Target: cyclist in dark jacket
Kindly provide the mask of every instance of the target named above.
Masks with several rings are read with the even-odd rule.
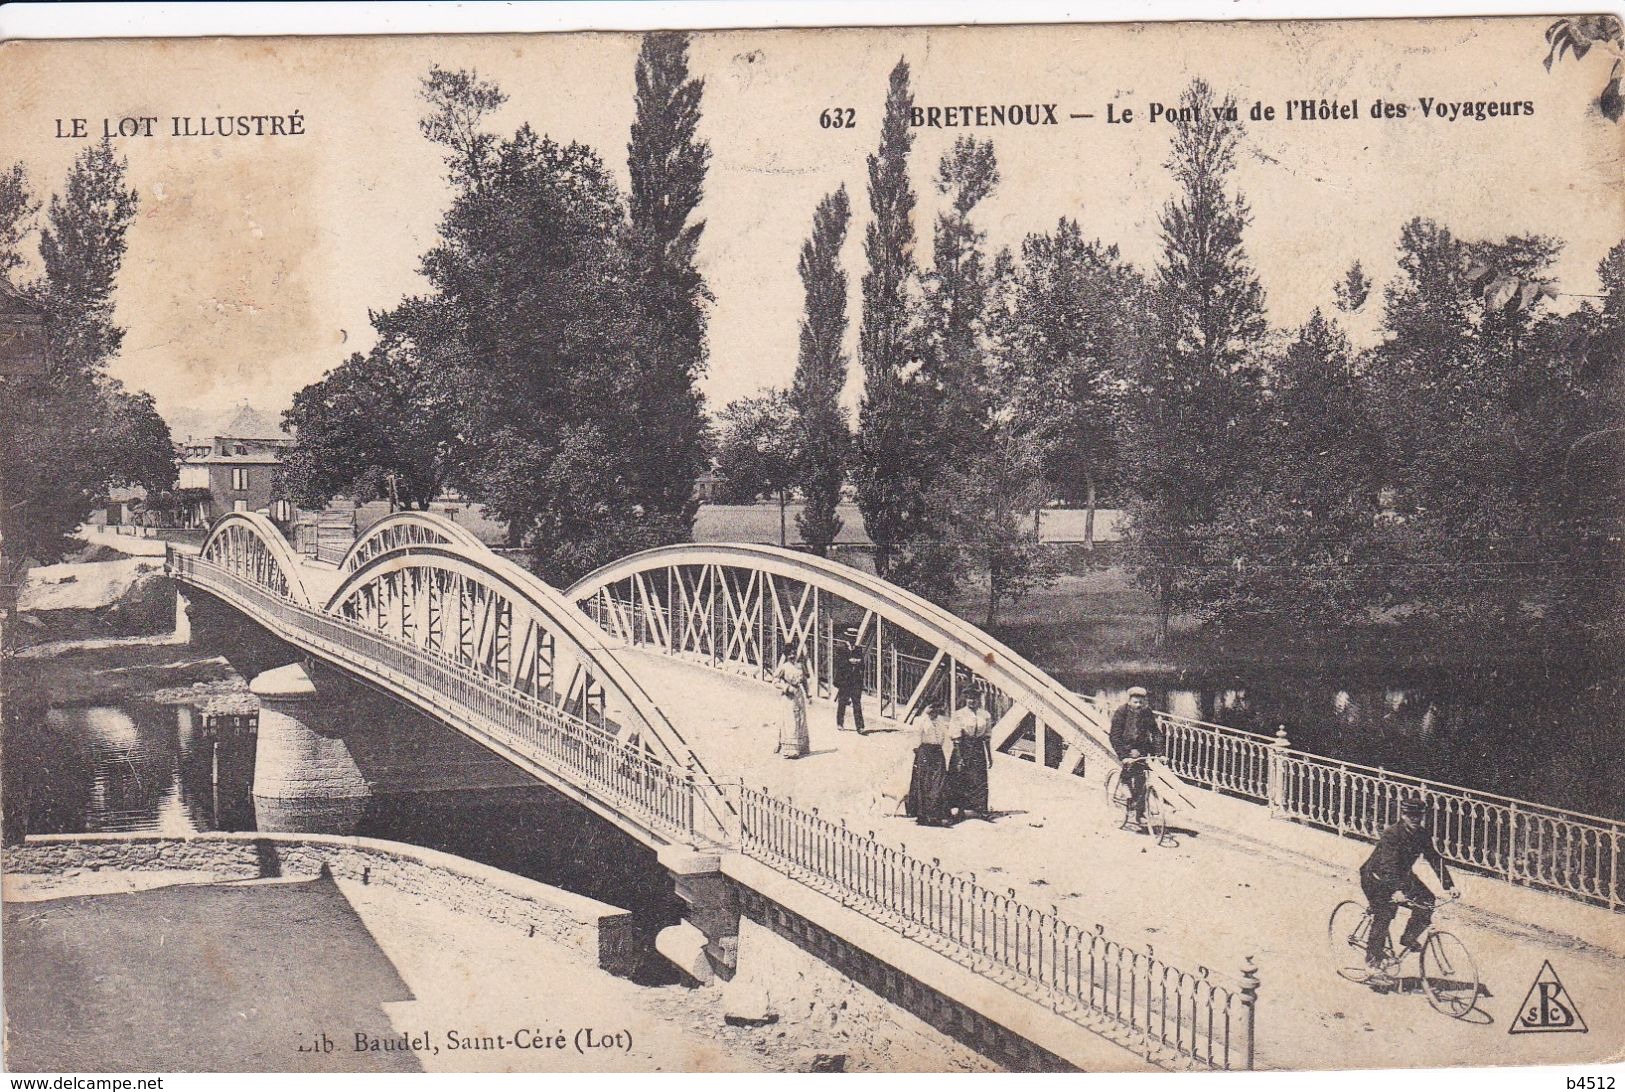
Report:
[[[1146,764],[1141,761],[1125,761],[1160,753],[1162,736],[1153,710],[1149,707],[1146,689],[1137,686],[1129,689],[1127,703],[1116,710],[1112,716],[1109,740],[1121,763],[1123,784],[1130,794],[1130,808],[1136,821],[1143,827],[1146,807]]]
[[[1419,857],[1431,865],[1449,894],[1455,895],[1455,888],[1444,859],[1434,846],[1425,822],[1427,810],[1425,801],[1412,796],[1403,801],[1400,809],[1401,819],[1384,830],[1372,852],[1360,868],[1360,881],[1372,915],[1366,958],[1367,965],[1378,967],[1385,961],[1390,927],[1398,909],[1397,899],[1402,898],[1409,903],[1411,914],[1400,939],[1401,946],[1415,951],[1419,939],[1430,923],[1435,896],[1413,869]]]

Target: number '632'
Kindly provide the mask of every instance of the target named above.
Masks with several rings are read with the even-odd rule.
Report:
[[[824,109],[819,116],[819,123],[821,128],[830,129],[850,128],[855,126],[855,109],[838,107]]]

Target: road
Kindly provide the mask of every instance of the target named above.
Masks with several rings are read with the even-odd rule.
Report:
[[[915,733],[892,724],[863,737],[833,729],[833,704],[815,700],[811,714],[812,754],[791,762],[773,755],[781,699],[768,684],[638,649],[619,652],[715,776],[734,776],[864,831],[993,886],[1013,888],[1020,899],[1087,927],[1100,923],[1110,938],[1154,949],[1159,957],[1189,969],[1204,965],[1234,977],[1250,954],[1259,966],[1258,1055],[1261,1068],[1550,1064],[1617,1059],[1625,1052],[1625,1007],[1618,1004],[1625,975],[1625,917],[1479,876],[1461,876],[1462,903],[1439,913],[1439,924],[1462,937],[1477,959],[1487,991],[1471,1021],[1456,1021],[1431,1009],[1423,996],[1380,993],[1336,977],[1325,955],[1325,919],[1338,900],[1359,895],[1354,875],[1369,846],[1270,817],[1262,806],[1192,789],[1198,812],[1176,820],[1181,831],[1159,848],[1148,836],[1121,830],[1100,789],[1101,767],[1078,779],[1000,754],[991,773],[992,822],[972,820],[948,829],[922,827],[896,813],[907,784]],[[1586,1034],[1508,1034],[1509,1023],[1548,959],[1589,1027]]]

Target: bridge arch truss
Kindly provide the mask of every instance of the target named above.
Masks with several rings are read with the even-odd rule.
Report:
[[[200,557],[203,561],[247,580],[281,598],[301,606],[311,606],[311,600],[302,580],[297,556],[279,530],[266,516],[255,512],[228,513],[213,524],[200,550]]]
[[[687,544],[650,549],[603,567],[581,579],[565,592],[611,636],[633,645],[729,671],[768,678],[782,649],[799,647],[820,693],[833,693],[834,640],[842,631],[854,629],[865,660],[865,692],[879,704],[881,714],[904,723],[912,722],[934,698],[952,707],[972,687],[989,694],[995,719],[994,748],[1079,775],[1090,758],[1110,755],[1106,717],[1093,701],[1072,692],[994,638],[954,614],[877,576],[819,557],[768,546],[739,544]]]
[[[170,548],[166,564],[175,579],[216,595],[287,641],[453,725],[649,843],[715,841],[732,830],[732,805],[683,738],[606,644],[605,634],[555,589],[479,544],[467,531],[432,513],[401,513],[375,524],[350,551],[343,579],[324,605],[310,602],[294,553],[273,523],[261,516],[234,513],[217,522],[197,556]]]

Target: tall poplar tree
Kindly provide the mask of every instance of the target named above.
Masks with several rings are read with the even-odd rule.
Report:
[[[996,189],[1000,179],[993,143],[962,136],[941,158],[934,186],[949,204],[937,217],[933,234],[933,268],[923,283],[924,344],[923,365],[935,404],[933,423],[937,441],[939,469],[955,468],[976,456],[986,444],[992,406],[988,348],[984,336],[994,274],[983,248],[987,235],[971,219],[975,208]]]
[[[627,149],[631,185],[629,247],[640,281],[650,358],[639,363],[640,378],[627,411],[638,422],[641,439],[635,453],[634,488],[654,535],[667,541],[688,539],[697,506],[693,483],[706,466],[704,402],[697,385],[706,364],[706,305],[713,299],[696,266],[696,250],[706,222],[694,216],[701,200],[710,156],[709,143],[697,137],[704,82],[688,74],[688,35],[672,32],[645,34],[635,70],[636,112]]]
[[[125,331],[114,322],[116,284],[139,199],[126,180],[126,165],[106,139],[83,149],[73,162],[62,191],[51,197],[38,239],[43,276],[17,287],[43,308],[50,345],[50,372],[41,383],[28,379],[0,381],[0,530],[9,572],[16,559],[55,560],[71,545],[67,536],[116,485],[140,484],[153,493],[167,492],[175,482],[175,464],[167,428],[145,393],[131,393],[106,376],[107,365],[119,352]],[[20,247],[31,231],[35,203],[22,168],[14,167],[0,178],[0,278],[10,282],[25,263]]]
[[[798,362],[790,396],[795,408],[801,434],[799,471],[796,478],[805,504],[796,521],[804,543],[818,555],[825,556],[843,524],[836,512],[846,474],[846,461],[851,439],[840,397],[846,380],[848,361],[842,346],[847,328],[847,280],[839,259],[850,219],[850,202],[844,185],[822,199],[815,212],[812,233],[801,249],[798,268],[805,294],[805,310],[801,325]]]
[[[125,182],[126,162],[115,155],[109,138],[87,147],[75,159],[64,192],[50,198],[46,225],[40,230],[40,256],[46,272],[38,291],[48,310],[55,365],[61,374],[97,378],[120,349],[125,331],[113,322],[116,280],[127,245],[126,234],[137,210],[138,196]]]
[[[1248,441],[1258,417],[1259,350],[1266,331],[1262,288],[1242,244],[1251,213],[1244,198],[1228,189],[1243,131],[1233,97],[1219,101],[1206,81],[1197,79],[1182,93],[1167,168],[1180,189],[1159,216],[1163,250],[1153,289],[1155,341],[1146,355],[1131,403],[1126,440],[1131,494],[1130,556],[1139,577],[1158,597],[1158,638],[1165,641],[1171,612],[1192,602],[1203,563],[1204,526],[1215,518],[1246,463]]]
[[[914,139],[909,124],[913,101],[908,63],[901,59],[891,72],[878,152],[868,157],[869,201],[873,217],[864,234],[867,269],[862,280],[863,310],[858,351],[865,375],[853,474],[858,504],[876,548],[875,567],[882,576],[890,574],[900,545],[918,533],[924,521],[924,484],[920,477],[923,454],[931,447],[921,383],[907,369],[916,358],[916,336],[911,305],[911,285],[915,279],[913,211],[916,199],[908,178],[908,157]]]

